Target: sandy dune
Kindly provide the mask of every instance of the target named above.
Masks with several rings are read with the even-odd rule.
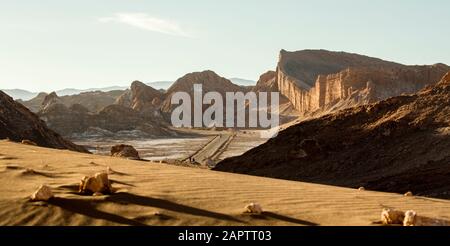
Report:
[[[58,150],[47,149],[8,142],[0,140],[0,225],[371,225],[378,220],[383,207],[390,207],[403,210],[414,209],[421,215],[450,220],[450,201],[431,199],[420,197],[405,197],[401,195],[356,190],[304,183],[216,172],[208,170],[188,168],[98,156]],[[115,195],[101,197],[85,197],[77,195],[78,183],[82,176],[105,170],[108,165],[116,172],[109,177],[114,181],[113,186],[118,189]],[[56,197],[48,203],[33,203],[28,201],[28,196],[42,184],[46,184],[53,188]],[[242,215],[243,208],[250,202],[259,202],[267,213],[261,216]]]

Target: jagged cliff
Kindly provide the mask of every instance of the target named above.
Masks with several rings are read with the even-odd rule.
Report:
[[[281,50],[277,71],[277,83],[281,94],[288,98],[296,109],[303,115],[336,111],[345,108],[375,102],[405,93],[409,94],[417,92],[425,86],[437,82],[450,68],[442,63],[430,66],[409,66],[360,55],[341,52],[333,52],[322,50],[308,50],[293,52]]]

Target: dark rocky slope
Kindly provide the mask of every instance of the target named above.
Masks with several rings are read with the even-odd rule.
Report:
[[[63,149],[67,149],[80,152],[87,152],[87,150],[66,140],[56,133],[48,128],[45,123],[36,115],[24,106],[14,100],[0,90],[0,139],[8,139],[19,142],[23,140],[28,140],[32,141],[38,145],[44,147]]]

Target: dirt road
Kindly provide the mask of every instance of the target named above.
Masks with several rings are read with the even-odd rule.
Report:
[[[198,148],[200,149],[184,161],[193,163],[197,163],[206,166],[213,167],[213,164],[218,158],[226,149],[228,145],[229,145],[236,135],[235,133],[230,133],[222,133],[216,136],[209,142],[205,146]]]

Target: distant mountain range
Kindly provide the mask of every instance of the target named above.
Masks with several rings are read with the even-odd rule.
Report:
[[[61,90],[56,91],[57,96],[66,96],[75,95],[86,92],[99,91],[106,92],[120,90],[126,90],[130,88],[126,86],[113,86],[109,87],[97,88],[82,89],[68,88]],[[37,96],[40,92],[31,92],[26,90],[20,89],[0,89],[1,90],[16,100],[20,99],[21,100],[27,101]],[[145,83],[155,89],[160,90],[168,90],[174,82],[172,81],[154,81],[156,82]],[[231,78],[230,80],[235,84],[243,86],[253,86],[257,83],[255,81],[238,78]]]

